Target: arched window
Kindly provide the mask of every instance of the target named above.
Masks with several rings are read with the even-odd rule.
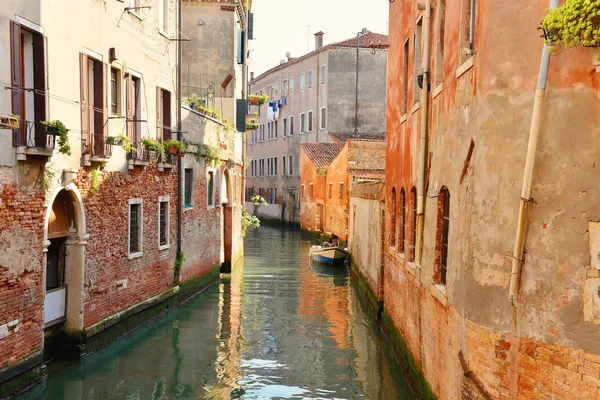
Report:
[[[450,193],[444,185],[440,191],[438,198],[438,224],[436,246],[436,269],[434,279],[437,282],[445,285],[447,281],[448,260],[449,226]]]
[[[396,189],[392,187],[390,217],[391,215],[390,222],[390,246],[395,246],[396,244]]]
[[[412,233],[411,237],[410,244],[411,249],[409,257],[409,261],[414,261],[416,254],[416,248],[417,226],[417,192],[415,187],[412,187],[411,192],[411,196],[412,218]]]
[[[405,230],[406,222],[406,200],[405,191],[402,187],[400,195],[400,216],[399,220],[400,224],[400,230],[398,248],[398,252],[404,252],[405,248],[405,238],[406,228]]]

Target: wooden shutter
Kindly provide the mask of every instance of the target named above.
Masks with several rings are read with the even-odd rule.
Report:
[[[104,155],[104,142],[105,144],[104,135],[104,104],[103,106],[104,98],[104,72],[103,63],[94,60],[93,76],[94,82],[94,97],[93,102],[94,124],[93,134],[94,136],[92,140],[94,144],[94,154],[99,155]]]
[[[163,112],[163,99],[162,94],[163,96],[162,90],[159,86],[156,89],[156,136],[158,140],[163,140],[163,120],[162,116]]]
[[[172,109],[171,104],[171,92],[163,90],[163,101],[162,99],[163,105],[162,113],[163,133],[163,139],[167,140],[172,138],[171,123],[172,125],[171,111]]]
[[[132,122],[134,115],[135,100],[135,96],[132,77],[129,73],[125,79],[126,87],[126,123],[127,135],[132,143],[136,142],[135,127],[135,122]]]
[[[45,37],[38,33],[33,33],[34,81],[34,96],[35,142],[35,147],[46,148],[46,139],[45,130],[41,122],[46,120],[47,96],[46,74],[45,67],[46,62],[45,57]]]
[[[85,53],[80,53],[80,88],[81,118],[81,132],[82,140],[85,140],[85,145],[83,148],[83,154],[89,154],[89,151],[91,143],[89,109],[90,106],[89,101],[89,84],[88,61],[88,57]]]
[[[18,146],[25,145],[23,126],[26,126],[23,110],[24,93],[21,89],[22,77],[22,61],[21,56],[22,52],[21,31],[21,27],[19,23],[10,20],[11,62],[11,82],[12,88],[11,92],[12,106],[12,113],[21,116],[21,123],[19,128],[13,131],[13,145]]]
[[[103,93],[104,97],[103,102],[103,134],[105,144],[108,136],[108,127],[109,107],[110,103],[109,96],[110,68],[108,64],[104,62],[103,67]]]

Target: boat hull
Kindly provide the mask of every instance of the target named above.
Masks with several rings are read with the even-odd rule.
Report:
[[[317,245],[310,247],[310,255],[311,259],[315,261],[323,264],[328,265],[340,264],[344,262],[348,256],[348,252],[342,248],[336,247],[330,247],[316,246]]]

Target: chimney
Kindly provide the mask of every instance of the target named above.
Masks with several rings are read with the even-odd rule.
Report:
[[[254,72],[250,72],[250,81],[254,80],[255,73]]]
[[[315,38],[315,50],[317,50],[323,47],[323,38],[324,32],[320,31],[314,34]]]

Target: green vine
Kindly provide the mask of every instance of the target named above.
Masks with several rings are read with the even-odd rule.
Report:
[[[185,260],[183,252],[181,250],[177,250],[176,258],[174,266],[174,285],[178,285],[179,283],[179,278],[184,261]]]
[[[245,208],[242,208],[242,214],[241,227],[242,237],[246,237],[246,232],[249,227],[256,229],[260,227],[260,222],[259,218],[255,216],[255,215],[248,212],[247,212]]]
[[[91,182],[90,191],[93,193],[97,192],[100,183],[99,176],[99,171],[97,167],[91,170],[90,177]]]
[[[161,143],[155,139],[146,137],[142,139],[142,143],[145,148],[149,151],[154,151],[157,153],[157,157],[159,162],[163,162],[167,159],[166,158],[165,148],[162,143]]]
[[[214,166],[220,159],[219,152],[218,148],[208,145],[203,145],[205,150],[205,157],[206,165],[209,166]]]
[[[58,149],[59,153],[67,155],[71,155],[71,150],[68,137],[68,131],[65,126],[61,121],[57,120],[51,121],[42,121],[41,123],[48,128],[55,128],[58,132],[58,145],[59,145]]]
[[[546,36],[547,42],[550,46],[558,44],[566,48],[579,46],[582,47],[589,47],[600,46],[600,0],[566,0],[562,6],[548,12],[542,22],[542,28]]]
[[[48,165],[44,164],[40,165],[40,169],[36,180],[36,184],[42,191],[47,191],[51,188],[53,179],[55,178],[57,171],[53,168],[54,164],[52,163]]]

